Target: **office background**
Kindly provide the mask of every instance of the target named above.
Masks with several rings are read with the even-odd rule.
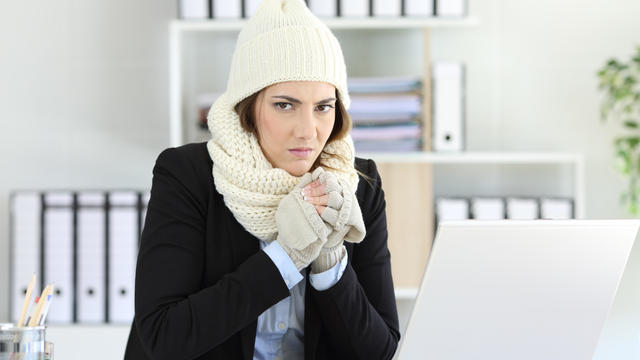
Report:
[[[0,169],[0,265],[0,320],[8,320],[9,246],[9,192],[16,189],[150,188],[151,170],[160,151],[169,146],[168,22],[176,17],[176,0],[49,1],[0,1]],[[640,2],[629,0],[471,0],[468,13],[479,18],[479,24],[471,28],[437,28],[432,30],[431,48],[434,60],[451,58],[464,61],[466,68],[467,149],[477,151],[566,151],[582,153],[586,160],[586,218],[629,218],[617,199],[627,183],[614,168],[612,140],[621,133],[619,124],[600,122],[596,72],[610,57],[628,58],[640,40]],[[596,354],[599,359],[638,359],[640,353],[640,246],[635,246]]]

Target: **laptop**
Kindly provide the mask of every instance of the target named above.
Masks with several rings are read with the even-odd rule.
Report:
[[[492,359],[536,359],[592,359],[640,225],[639,220],[536,220],[528,221],[508,220],[486,221],[467,220],[440,223],[429,261],[424,273],[413,310],[398,351],[398,360],[423,359]]]

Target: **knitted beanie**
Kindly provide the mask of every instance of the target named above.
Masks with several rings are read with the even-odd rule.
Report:
[[[208,126],[212,136],[206,145],[213,164],[213,175],[216,188],[223,196],[225,203],[242,226],[255,236],[267,242],[274,240],[277,235],[275,213],[280,202],[301,180],[282,169],[273,167],[264,155],[255,134],[245,131],[241,126],[239,116],[234,110],[235,105],[247,97],[270,85],[287,81],[320,81],[334,85],[346,109],[350,103],[346,83],[346,69],[340,45],[332,33],[306,6],[302,0],[263,0],[256,12],[239,34],[232,60],[227,89],[214,103],[208,114]],[[336,139],[326,144],[320,156],[322,163],[337,170],[326,168],[351,186],[350,191],[355,192],[358,182],[358,175],[354,167],[354,150],[352,138],[348,135],[341,139]],[[331,154],[338,155],[348,161],[341,160]]]
[[[346,109],[351,105],[347,89],[346,67],[340,44],[328,27],[309,10],[303,0],[263,0],[255,13],[240,32],[232,59],[226,94],[228,101],[232,107],[245,98],[269,85],[284,81],[318,81],[330,83],[335,86]]]

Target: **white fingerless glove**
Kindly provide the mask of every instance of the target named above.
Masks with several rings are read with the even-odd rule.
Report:
[[[338,263],[346,253],[346,249],[343,244],[346,241],[354,243],[358,243],[362,241],[366,232],[360,208],[355,193],[351,192],[349,185],[345,180],[339,179],[333,174],[318,167],[312,174],[312,181],[318,179],[325,184],[328,197],[328,204],[322,213],[321,217],[327,224],[331,226],[331,231],[328,236],[327,241],[323,246],[319,253],[317,258],[312,262],[312,273],[318,273],[327,271]]]
[[[303,199],[301,191],[303,187],[312,182],[312,174],[306,173],[296,187],[280,201],[275,216],[278,230],[277,241],[289,256],[298,270],[305,268],[318,256],[322,247],[326,242],[331,229],[321,218],[316,211],[314,206]]]

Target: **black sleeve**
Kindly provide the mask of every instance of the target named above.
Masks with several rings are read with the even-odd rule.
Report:
[[[342,357],[353,359],[391,359],[395,353],[400,337],[397,310],[390,263],[390,254],[387,244],[387,234],[384,193],[381,187],[381,180],[374,162],[369,159],[366,174],[373,178],[372,184],[365,183],[363,189],[367,190],[359,198],[367,233],[362,242],[353,246],[352,256],[340,280],[332,287],[324,291],[310,290],[313,298],[322,313],[321,317],[330,340]]]
[[[151,194],[138,257],[135,284],[135,321],[141,343],[151,358],[159,359],[195,358],[205,353],[257,319],[262,312],[290,294],[275,264],[263,251],[259,251],[244,262],[233,272],[225,275],[213,286],[203,287],[205,230],[206,226],[208,195],[196,181],[194,167],[184,155],[171,148],[160,154],[154,167]]]

